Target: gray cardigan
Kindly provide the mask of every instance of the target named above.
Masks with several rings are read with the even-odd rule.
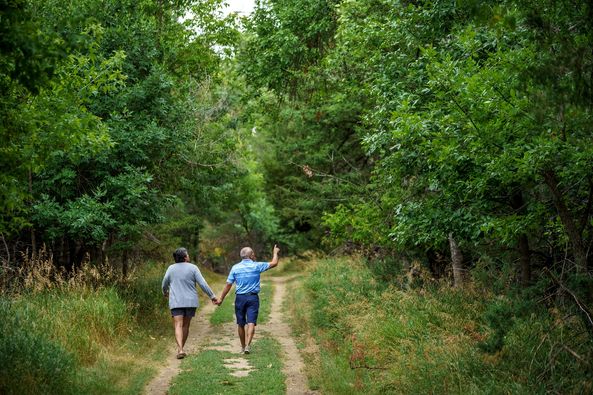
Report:
[[[169,294],[169,308],[172,309],[176,308],[197,307],[199,306],[196,284],[197,283],[200,287],[208,296],[211,300],[216,296],[209,286],[196,265],[184,262],[182,263],[176,263],[169,266],[162,281],[162,289],[163,295]]]

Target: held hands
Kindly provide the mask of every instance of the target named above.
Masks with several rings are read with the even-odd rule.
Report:
[[[224,299],[223,298],[219,299],[218,298],[214,298],[211,300],[214,305],[219,306],[221,305]]]

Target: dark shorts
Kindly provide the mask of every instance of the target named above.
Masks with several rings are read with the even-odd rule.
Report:
[[[175,316],[194,317],[196,312],[196,308],[194,307],[190,307],[186,308],[175,308],[171,309],[171,314],[173,317]]]
[[[256,294],[237,294],[235,301],[235,313],[238,326],[244,326],[249,323],[257,324],[257,320],[259,309],[259,296]]]

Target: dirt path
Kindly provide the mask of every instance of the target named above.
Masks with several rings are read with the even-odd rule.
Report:
[[[315,394],[315,392],[309,390],[306,376],[304,372],[304,363],[294,340],[291,334],[291,330],[289,326],[282,310],[282,303],[285,297],[286,289],[286,283],[292,278],[282,277],[272,278],[275,287],[269,323],[262,325],[261,332],[266,332],[278,340],[282,347],[284,356],[284,365],[283,372],[286,377],[286,386],[288,395],[310,394]]]
[[[316,394],[308,389],[307,380],[304,371],[304,364],[294,339],[290,336],[291,331],[283,312],[282,305],[286,291],[286,284],[291,278],[279,277],[270,279],[275,287],[269,323],[258,325],[254,339],[255,351],[257,353],[257,336],[264,333],[274,338],[281,344],[284,361],[283,372],[286,378],[287,395]],[[205,350],[214,350],[227,351],[235,354],[235,356],[224,361],[225,367],[231,371],[231,375],[238,377],[247,376],[253,369],[246,357],[240,354],[240,344],[236,332],[236,324],[233,322],[214,327],[209,322],[209,318],[216,307],[209,303],[198,314],[192,323],[186,347],[190,355]],[[166,361],[166,365],[152,381],[146,387],[145,394],[152,395],[159,395],[166,394],[172,378],[180,372],[181,361],[175,358],[175,349],[172,343],[171,352]]]
[[[181,360],[176,359],[176,347],[174,341],[173,327],[171,323],[171,346],[164,366],[159,372],[145,388],[145,394],[150,395],[162,395],[167,393],[172,378],[177,375],[180,371]],[[208,334],[212,332],[212,328],[209,322],[209,318],[216,306],[208,301],[201,301],[205,304],[192,321],[188,338],[185,347],[189,355],[198,352],[200,345],[204,343],[208,338]]]

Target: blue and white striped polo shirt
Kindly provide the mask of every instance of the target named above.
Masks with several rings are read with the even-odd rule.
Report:
[[[231,270],[227,279],[227,283],[231,283],[236,282],[236,294],[260,293],[260,274],[269,269],[270,265],[268,262],[255,262],[250,259],[243,259],[242,261],[234,265]]]

